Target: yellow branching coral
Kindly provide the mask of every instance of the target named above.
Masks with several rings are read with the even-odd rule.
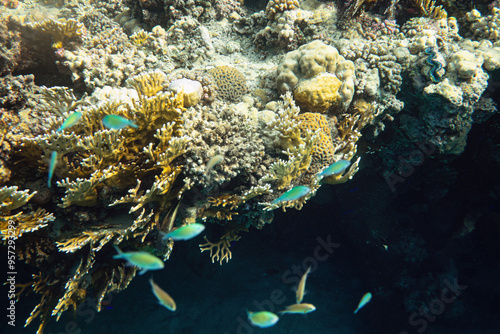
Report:
[[[133,44],[137,46],[141,46],[145,44],[148,40],[149,39],[151,34],[141,29],[130,36],[130,39]]]
[[[218,261],[221,266],[224,261],[228,262],[232,258],[232,254],[230,250],[231,243],[237,241],[242,237],[237,234],[243,231],[248,233],[248,229],[243,227],[237,226],[230,226],[228,231],[220,238],[218,242],[213,243],[208,240],[206,236],[203,238],[208,242],[199,245],[201,252],[210,251],[210,256],[213,262]]]
[[[92,251],[88,256],[85,262],[81,259],[79,265],[75,271],[72,278],[67,281],[64,287],[64,292],[63,296],[59,299],[57,304],[54,308],[51,315],[56,317],[56,321],[58,321],[62,313],[71,307],[76,311],[79,304],[85,300],[86,296],[86,290],[87,286],[83,285],[83,277],[88,274],[94,263],[94,254]]]
[[[39,229],[47,226],[49,222],[55,220],[54,214],[46,212],[44,209],[39,208],[34,212],[27,214],[21,212],[14,215],[6,216],[0,216],[0,233],[4,242],[7,237],[12,239],[16,239],[21,237],[25,233],[33,232]]]
[[[127,79],[126,84],[132,87],[136,90],[139,95],[139,98],[145,97],[148,98],[153,96],[160,92],[164,87],[167,77],[165,73],[161,71],[148,71],[150,72],[143,73],[131,78]]]
[[[434,19],[440,19],[447,18],[447,13],[445,9],[444,9],[442,5],[436,6],[436,0],[414,0],[414,1],[418,8],[422,13],[424,17],[426,17]]]
[[[39,88],[42,96],[37,107],[38,110],[48,112],[54,113],[60,117],[67,117],[68,113],[74,110],[79,106],[89,104],[84,99],[78,100],[74,95],[73,91],[66,87],[55,86],[50,88],[43,86]]]
[[[73,19],[65,20],[66,19],[55,20],[51,19],[47,19],[41,22],[29,23],[28,22],[28,26],[35,30],[48,34],[52,37],[53,41],[53,48],[60,48],[64,47],[66,42],[73,41],[81,41],[85,33],[85,28],[83,24]]]
[[[137,269],[136,267],[127,267],[124,265],[120,265],[119,267],[111,269],[111,274],[104,270],[98,270],[92,277],[92,282],[95,287],[100,287],[100,291],[96,294],[96,308],[98,312],[100,312],[102,303],[106,295],[112,292],[118,292],[124,290],[130,283],[134,277],[136,273]]]
[[[287,92],[282,96],[283,100],[277,102],[277,106],[278,110],[275,119],[269,124],[268,128],[278,133],[280,147],[285,150],[289,148],[299,146],[303,141],[300,136],[301,134],[299,124],[297,120],[300,110],[295,104],[291,92]]]
[[[0,211],[5,213],[18,208],[26,204],[36,193],[36,191],[29,195],[29,190],[18,191],[18,187],[14,186],[10,187],[3,186],[5,187],[0,188]]]
[[[89,105],[90,98],[76,99],[70,90],[59,88],[44,88],[39,108],[47,112],[52,111],[52,118],[44,124],[49,130],[44,134],[33,137],[27,136],[21,139],[19,151],[26,161],[37,166],[41,172],[47,171],[47,161],[53,152],[57,152],[57,162],[54,174],[57,185],[66,190],[59,204],[64,208],[76,206],[94,206],[102,209],[110,205],[122,205],[129,214],[120,215],[115,213],[107,216],[101,221],[93,221],[91,217],[84,215],[81,221],[56,236],[51,236],[51,252],[58,250],[60,255],[67,252],[67,256],[80,256],[90,247],[91,256],[101,256],[97,253],[110,242],[117,244],[126,241],[140,248],[154,249],[157,255],[168,258],[172,249],[172,243],[159,246],[151,238],[145,239],[157,225],[160,216],[183,191],[182,182],[175,183],[183,169],[181,157],[189,148],[190,136],[185,134],[181,115],[184,110],[182,93],[178,94],[163,91],[166,81],[166,75],[158,70],[131,78],[127,82],[132,89],[118,89],[115,98]],[[51,315],[57,318],[67,309],[74,308],[86,297],[86,284],[92,280],[99,301],[108,292],[125,288],[135,274],[135,270],[117,268],[113,262],[103,267],[93,268],[93,259],[82,263],[76,273],[67,262],[61,261],[61,268],[57,268],[69,281],[52,278],[61,275],[49,270],[45,288],[32,287],[43,298],[28,320],[28,324],[37,316],[41,321],[40,332]],[[46,226],[54,217],[41,209],[23,217],[20,212],[10,217],[26,219],[26,224],[19,226],[18,238],[24,233]],[[16,189],[5,188],[4,201],[0,201],[0,212],[6,214],[26,203],[32,195],[27,191],[15,193]],[[135,121],[137,128],[111,130],[104,127],[102,120],[106,115],[118,115]],[[82,113],[79,121],[67,130],[56,131],[68,116],[75,111]],[[75,220],[75,210],[68,209],[68,221]],[[20,244],[29,239],[20,238]],[[0,222],[4,228],[4,216]],[[137,180],[148,180],[142,183]]]
[[[91,230],[82,231],[82,233],[76,236],[60,242],[55,242],[60,251],[68,253],[73,253],[80,249],[87,244],[91,244],[92,251],[97,252],[112,239],[116,245],[132,236],[138,231],[151,230],[153,212],[152,211],[147,214],[144,208],[140,214],[132,223],[130,218],[125,216],[121,217],[121,224],[111,224],[108,226],[103,226],[95,227]],[[144,241],[143,237],[140,242]],[[144,236],[148,235],[144,232]]]
[[[48,222],[52,221],[56,218],[51,214],[40,208],[33,212],[27,213],[19,212],[15,214],[10,214],[11,211],[19,208],[26,204],[37,192],[34,192],[30,194],[28,190],[19,191],[15,185],[11,187],[4,187],[0,188],[0,230],[1,240],[4,241],[8,238],[14,239],[18,239],[25,233],[33,232],[39,229],[47,226]]]
[[[264,176],[261,180],[262,182],[271,181],[276,181],[276,189],[281,189],[288,188],[293,181],[297,179],[308,170],[311,164],[314,147],[318,137],[316,132],[305,132],[305,138],[302,143],[295,147],[288,148],[284,153],[289,157],[287,161],[279,159],[269,167],[269,173]]]

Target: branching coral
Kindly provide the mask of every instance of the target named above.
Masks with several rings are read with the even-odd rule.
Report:
[[[12,187],[4,187],[0,188],[0,232],[2,241],[4,241],[8,238],[15,239],[20,238],[25,233],[33,232],[39,229],[47,226],[48,222],[52,221],[56,218],[51,214],[40,208],[35,211],[26,214],[22,212],[11,214],[11,211],[19,208],[26,204],[36,193],[36,192],[29,194],[29,190],[18,191],[18,187],[14,186]]]
[[[85,34],[85,28],[83,24],[73,19],[65,20],[58,20],[49,19],[39,22],[32,23],[28,23],[29,27],[36,31],[39,31],[43,33],[51,36],[53,40],[53,48],[57,49],[66,46],[67,42],[77,41],[81,41]]]
[[[199,245],[201,252],[210,251],[210,256],[213,262],[218,261],[221,266],[224,261],[228,262],[232,258],[232,254],[230,250],[231,244],[237,241],[242,237],[237,234],[243,232],[248,232],[247,228],[240,227],[236,226],[230,226],[226,232],[221,236],[218,242],[212,243],[205,236],[204,238],[207,242]]]
[[[97,222],[89,221],[76,224],[55,238],[52,243],[69,256],[80,256],[90,250],[89,259],[72,273],[64,260],[61,269],[71,278],[65,282],[59,281],[60,290],[41,292],[42,300],[29,318],[28,323],[36,317],[41,316],[42,328],[50,315],[58,317],[68,308],[75,307],[85,299],[88,281],[94,279],[99,300],[108,292],[125,287],[136,272],[117,268],[112,264],[104,269],[95,266],[94,257],[99,257],[102,249],[110,242],[117,244],[126,241],[146,247],[153,247],[146,238],[157,224],[160,214],[169,208],[182,188],[175,182],[183,167],[177,159],[187,152],[190,137],[185,135],[182,125],[183,95],[163,91],[166,81],[166,74],[155,70],[132,78],[126,82],[131,87],[122,98],[89,105],[87,98],[77,101],[72,92],[60,88],[46,89],[39,108],[54,108],[52,119],[45,125],[50,128],[47,134],[22,139],[20,154],[32,164],[38,165],[41,171],[46,171],[43,159],[55,150],[59,157],[56,168],[57,186],[67,189],[59,205],[72,213],[71,208],[85,206],[101,207],[111,205],[122,211],[127,206],[130,216],[113,214]],[[34,195],[27,191],[19,192],[14,188],[4,188],[2,211],[7,213],[23,205]],[[40,209],[27,218],[18,214],[9,218],[23,217],[26,221],[20,228],[18,235],[47,225],[54,217]],[[134,129],[108,130],[102,124],[102,117],[113,114],[132,119],[139,127]],[[68,115],[77,110],[82,114],[78,123],[72,126],[70,130],[56,131]],[[167,258],[172,250],[172,244],[155,247],[157,255]],[[102,189],[111,187],[115,190],[112,196],[103,201]],[[148,180],[142,189],[140,179]],[[117,274],[123,282],[117,283]],[[18,243],[23,244],[23,237]]]

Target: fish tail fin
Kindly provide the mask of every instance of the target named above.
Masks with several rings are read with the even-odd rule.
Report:
[[[167,233],[160,231],[160,233],[162,241],[168,240],[170,237],[170,233]]]
[[[116,250],[118,254],[114,255],[113,258],[115,259],[119,259],[123,258],[123,254],[124,254],[121,250],[117,245],[113,245],[114,249]]]

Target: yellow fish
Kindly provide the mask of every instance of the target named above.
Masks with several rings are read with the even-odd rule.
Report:
[[[114,247],[118,254],[113,256],[114,259],[123,259],[127,260],[129,265],[136,266],[141,268],[139,275],[143,274],[149,270],[158,270],[164,268],[164,264],[162,260],[155,256],[149,253],[144,251],[128,252],[122,252],[118,247],[114,245]]]
[[[267,328],[272,326],[276,324],[278,322],[279,318],[277,315],[271,312],[265,311],[257,312],[253,312],[247,311],[248,317],[249,320],[251,324],[257,327],[263,328]]]
[[[311,268],[310,265],[308,268],[301,278],[299,284],[297,288],[296,295],[296,303],[299,304],[302,302],[304,295],[307,276],[310,272]]]
[[[154,282],[152,278],[149,281],[152,288],[152,291],[158,300],[159,304],[163,306],[171,311],[175,311],[176,309],[176,304],[175,302],[169,294],[162,289]]]
[[[314,305],[306,303],[297,303],[299,304],[295,304],[287,306],[285,310],[281,311],[279,311],[279,313],[284,314],[288,313],[291,314],[304,314],[312,312],[316,310],[316,308]]]

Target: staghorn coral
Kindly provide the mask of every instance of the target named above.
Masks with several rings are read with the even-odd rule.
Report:
[[[231,243],[239,240],[242,238],[238,234],[241,232],[248,232],[248,229],[237,225],[228,226],[227,230],[220,238],[218,242],[212,243],[205,236],[204,239],[208,242],[199,245],[201,252],[210,251],[210,255],[212,262],[218,261],[221,266],[225,260],[227,264],[227,262],[232,258],[232,254],[230,250]]]
[[[28,23],[27,26],[35,31],[43,33],[51,36],[53,42],[52,46],[55,50],[63,47],[67,47],[67,43],[77,42],[81,42],[84,37],[86,32],[85,28],[83,24],[73,19],[65,20],[66,19],[56,20],[51,19],[47,19],[40,22]]]

